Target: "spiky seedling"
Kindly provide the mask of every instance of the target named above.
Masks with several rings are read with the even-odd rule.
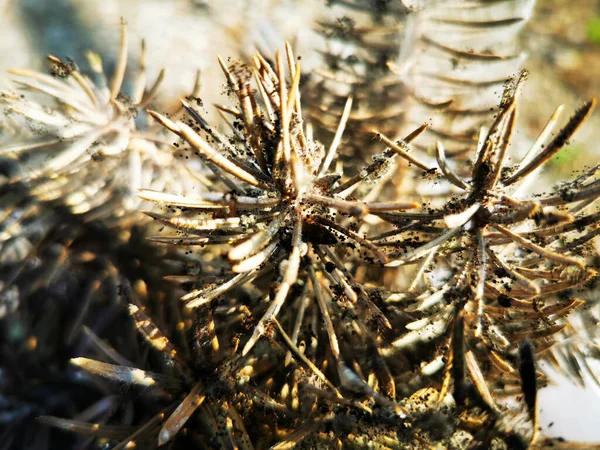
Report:
[[[419,265],[408,294],[392,296],[388,300],[408,302],[406,310],[417,320],[406,325],[408,331],[393,342],[384,356],[416,346],[423,348],[441,340],[431,362],[423,365],[421,372],[428,377],[445,367],[442,392],[454,387],[454,397],[459,403],[467,400],[469,377],[476,389],[478,398],[490,408],[496,409],[495,396],[511,390],[509,386],[518,382],[514,358],[517,344],[524,339],[531,339],[539,353],[552,346],[554,337],[564,326],[563,317],[584,303],[580,299],[556,299],[553,295],[582,285],[597,275],[594,269],[586,266],[586,243],[594,236],[598,220],[598,213],[587,214],[585,209],[600,196],[594,168],[549,194],[542,194],[523,199],[518,186],[562,148],[589,115],[595,103],[591,101],[579,108],[564,127],[548,143],[544,142],[557,120],[554,116],[523,161],[516,166],[504,168],[516,118],[516,95],[522,75],[508,85],[499,108],[499,112],[487,135],[481,136],[471,178],[466,180],[454,173],[446,162],[442,144],[437,142],[437,158],[443,177],[459,191],[445,206],[417,214],[397,214],[387,220],[395,221],[399,231],[388,233],[376,240],[381,249],[387,248],[391,260],[387,266]],[[439,279],[424,279],[429,286],[420,294],[416,293],[422,278],[427,272]],[[406,249],[409,236],[419,244]]]
[[[276,56],[276,70],[272,69],[260,55],[255,56],[255,69],[240,65],[229,68],[220,60],[230,88],[237,98],[239,108],[226,110],[234,117],[233,129],[239,133],[240,141],[233,144],[205,122],[197,110],[185,101],[184,105],[191,117],[189,124],[173,121],[155,112],[149,112],[157,120],[186,141],[192,149],[220,178],[227,191],[215,183],[205,195],[194,198],[145,191],[141,194],[144,199],[165,203],[168,208],[181,210],[180,215],[149,213],[152,217],[182,231],[180,236],[162,237],[159,241],[189,245],[229,245],[227,256],[231,263],[230,275],[216,287],[210,286],[194,290],[183,298],[189,307],[208,306],[217,297],[275,270],[276,287],[272,299],[266,298],[267,307],[243,349],[246,355],[277,315],[300,275],[306,280],[308,267],[337,278],[348,296],[369,317],[373,316],[386,323],[379,308],[351,282],[338,256],[334,256],[330,247],[341,241],[355,249],[355,255],[371,262],[385,262],[385,255],[353,229],[351,223],[368,214],[379,215],[418,206],[409,202],[362,202],[337,195],[339,175],[330,171],[347,117],[342,117],[335,139],[327,150],[304,133],[299,90],[300,70],[288,45],[287,63],[292,81],[288,90],[281,55]],[[257,82],[257,92],[250,87],[252,72]],[[261,93],[262,105],[257,97],[256,92]],[[277,277],[278,267],[283,277]],[[256,313],[264,307],[258,304]]]
[[[236,117],[233,126],[242,139],[234,145],[206,123],[196,109],[184,102],[193,120],[189,124],[203,129],[206,139],[183,122],[176,123],[164,116],[151,112],[154,117],[189,143],[194,151],[211,166],[223,184],[235,190],[232,194],[216,191],[218,185],[209,186],[209,192],[194,199],[149,191],[141,192],[143,198],[165,203],[171,210],[181,208],[181,215],[150,215],[183,232],[179,235],[155,238],[160,242],[205,245],[227,244],[232,274],[216,285],[198,289],[183,297],[189,307],[202,307],[202,311],[208,311],[228,301],[241,306],[234,289],[253,281],[258,288],[267,279],[281,280],[264,302],[251,301],[252,315],[262,316],[243,348],[242,355],[246,354],[267,331],[287,366],[295,359],[301,367],[287,374],[276,371],[269,374],[266,385],[275,390],[277,409],[295,417],[295,410],[308,412],[314,402],[314,390],[337,406],[328,413],[335,415],[338,408],[353,406],[364,413],[371,410],[360,403],[373,401],[394,417],[405,417],[406,413],[394,400],[394,384],[375,343],[377,332],[391,326],[377,304],[377,297],[370,296],[355,275],[354,265],[369,262],[385,263],[385,256],[350,226],[364,215],[395,211],[417,205],[401,202],[363,202],[347,199],[350,192],[361,182],[377,184],[386,174],[397,156],[395,152],[378,157],[356,177],[338,184],[340,176],[328,173],[343,127],[344,117],[338,129],[337,138],[327,152],[303,133],[297,86],[300,73],[288,46],[287,56],[292,82],[291,90],[287,90],[281,57],[276,56],[277,71],[273,71],[260,56],[255,57],[257,86],[264,103],[260,108],[249,83],[249,70],[244,66],[222,67],[239,102],[239,109],[226,109]],[[303,330],[309,323],[313,323],[313,331],[328,344],[315,346],[304,355],[308,337]],[[352,269],[343,263],[344,253],[332,247],[340,241],[356,252],[348,261]],[[359,367],[386,387],[375,389],[354,372]],[[291,428],[284,442],[299,442],[307,431]],[[331,420],[317,415],[309,429],[325,426]],[[183,276],[181,282],[202,282],[202,276]],[[332,366],[325,373],[318,367],[331,358]],[[410,141],[423,131],[422,127],[406,139]],[[279,321],[293,332],[289,336],[282,327]],[[277,267],[283,269],[279,279]],[[377,422],[376,416],[366,419]],[[287,300],[287,307],[279,311]]]
[[[22,96],[6,91],[0,94],[5,114],[13,120],[21,122],[21,137],[0,148],[0,154],[18,162],[20,170],[3,180],[6,188],[25,186],[29,196],[52,206],[65,208],[71,214],[84,216],[86,220],[103,220],[109,223],[132,219],[128,216],[138,205],[137,190],[142,187],[163,186],[168,183],[177,189],[184,189],[186,177],[170,151],[165,151],[159,135],[147,131],[136,117],[154,98],[164,74],[160,73],[155,83],[147,90],[145,68],[146,53],[143,45],[141,58],[131,97],[126,96],[121,90],[127,64],[127,34],[124,22],[121,27],[122,37],[117,66],[109,84],[98,55],[90,52],[87,57],[92,73],[91,78],[83,74],[73,60],[64,61],[50,54],[49,59],[53,73],[49,75],[27,70],[12,70],[15,85],[24,89],[28,96]],[[170,181],[163,169],[167,167],[178,174]]]

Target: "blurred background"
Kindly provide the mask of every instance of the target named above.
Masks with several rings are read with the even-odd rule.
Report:
[[[218,52],[222,57],[242,58],[258,48],[268,53],[282,47],[286,39],[296,44],[296,54],[302,56],[303,69],[308,70],[318,62],[318,53],[311,50],[315,36],[311,28],[314,21],[331,13],[322,0],[11,0],[0,0],[0,86],[5,87],[9,68],[47,69],[45,55],[49,53],[83,62],[87,49],[101,54],[110,74],[118,51],[120,17],[128,23],[130,62],[139,56],[142,37],[146,42],[148,57],[148,78],[153,81],[164,66],[167,70],[160,96],[165,105],[176,102],[191,90],[196,71],[202,70],[202,97],[206,104],[221,101],[225,85],[215,58]],[[563,104],[571,111],[584,101],[600,94],[600,0],[538,0],[533,17],[521,35],[522,45],[529,57],[525,67],[530,70],[530,76],[521,100],[519,132],[535,136],[558,105]],[[585,388],[555,374],[552,385],[541,391],[541,415],[544,434],[583,441],[600,441],[600,429],[597,425],[600,414],[600,387],[590,379]],[[547,183],[557,183],[585,165],[597,164],[599,155],[600,127],[600,107],[591,120],[583,127],[572,142],[551,161],[545,173]]]
[[[303,57],[303,70],[308,71],[317,63],[318,55],[314,51],[316,38],[313,28],[315,21],[337,13],[324,0],[0,0],[0,83],[7,68],[47,68],[45,56],[50,53],[85,62],[85,52],[91,49],[102,56],[110,74],[118,50],[120,17],[128,23],[130,61],[135,61],[140,51],[141,39],[145,39],[148,50],[148,78],[153,80],[162,68],[167,68],[165,80],[160,91],[161,99],[174,102],[191,90],[197,69],[202,69],[203,87],[202,96],[210,103],[219,101],[223,83],[215,54],[236,58],[251,54],[257,47],[268,54],[282,47],[284,39],[295,43],[297,54]],[[530,71],[530,80],[522,96],[519,128],[535,136],[558,105],[563,103],[571,110],[600,91],[600,0],[581,0],[575,3],[567,0],[538,0],[532,19],[521,34],[522,45],[528,55],[526,66]],[[552,174],[557,180],[570,173],[576,159],[578,165],[592,163],[598,156],[593,147],[594,135],[600,124],[600,114],[597,109],[593,119],[578,133],[575,141],[550,163]]]

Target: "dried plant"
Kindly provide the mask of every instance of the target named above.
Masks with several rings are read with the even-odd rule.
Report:
[[[0,436],[0,448],[157,448],[453,448],[538,449],[562,445],[539,434],[537,392],[547,381],[536,362],[545,359],[578,380],[598,356],[594,332],[589,344],[567,317],[587,304],[590,311],[580,316],[585,324],[594,323],[593,294],[597,280],[598,253],[594,245],[600,226],[598,165],[543,193],[529,194],[529,186],[546,163],[564,147],[594,108],[595,100],[586,103],[558,130],[560,107],[521,161],[513,162],[517,98],[525,71],[507,82],[493,122],[473,140],[472,131],[482,125],[491,105],[479,108],[516,65],[514,36],[530,12],[531,0],[455,3],[409,12],[416,2],[338,1],[356,18],[318,23],[332,46],[323,54],[328,68],[316,72],[306,84],[290,44],[270,62],[257,53],[249,64],[219,60],[233,105],[218,105],[226,130],[207,121],[197,89],[172,113],[147,112],[158,124],[146,123],[146,112],[163,75],[146,91],[143,53],[131,98],[121,94],[127,49],[125,25],[116,72],[109,87],[97,56],[90,56],[94,83],[71,62],[50,57],[56,77],[25,71],[15,72],[26,92],[42,95],[26,99],[8,92],[1,94],[13,135],[2,149],[0,330],[3,337],[0,406],[9,429]],[[409,21],[403,36],[418,36],[407,79],[395,79],[392,62],[400,41],[399,22]],[[419,81],[409,115],[410,132],[396,140],[408,78]],[[379,140],[388,146],[364,166],[356,164],[356,148],[372,153]],[[437,167],[417,148],[429,148],[433,136]],[[135,213],[150,203],[163,210],[146,212],[155,222]],[[457,165],[449,156],[471,156],[474,163]],[[486,38],[473,45],[474,28]],[[442,42],[438,27],[448,32]],[[572,448],[593,448],[572,442]]]
[[[254,280],[280,266],[282,279],[274,278],[278,286],[273,293],[274,297],[242,351],[244,356],[265,332],[285,302],[291,288],[301,272],[304,279],[308,276],[307,268],[329,274],[344,286],[353,303],[358,303],[364,314],[376,317],[385,322],[379,310],[364,293],[357,294],[353,289],[359,289],[340,264],[328,247],[344,241],[367,261],[385,262],[386,257],[371,243],[356,232],[348,221],[356,221],[368,214],[376,215],[417,207],[411,202],[370,202],[351,200],[335,194],[349,187],[338,183],[341,175],[329,171],[343,132],[348,110],[341,120],[336,137],[327,150],[304,134],[299,89],[300,70],[288,45],[287,62],[292,80],[288,91],[281,56],[276,57],[276,72],[258,54],[255,59],[255,77],[264,103],[262,107],[250,86],[251,69],[240,64],[228,69],[221,61],[229,85],[240,104],[236,109],[220,107],[234,117],[232,128],[240,133],[242,140],[235,146],[207,123],[193,106],[183,102],[197,130],[182,122],[176,123],[154,111],[149,114],[187,142],[191,148],[220,178],[227,190],[217,184],[208,187],[210,191],[196,198],[144,191],[142,198],[164,203],[168,209],[180,209],[180,215],[147,213],[153,217],[182,232],[178,235],[159,238],[161,242],[189,245],[230,245],[227,256],[232,263],[230,273],[217,287],[208,285],[194,290],[183,298],[188,307],[204,306],[235,287]],[[410,138],[419,134],[423,127]]]
[[[302,158],[306,137],[285,120],[277,126],[266,118],[288,116],[284,106],[294,105],[299,93],[289,95],[285,86],[281,57],[277,57],[277,74],[257,55],[255,73],[269,113],[263,113],[249,86],[249,70],[223,68],[240,109],[223,108],[241,123],[232,125],[252,146],[245,150],[233,148],[187,103],[186,108],[208,138],[203,138],[187,125],[152,112],[159,121],[187,141],[201,158],[256,189],[251,197],[245,186],[235,185],[237,195],[228,198],[222,193],[208,193],[196,200],[145,191],[142,197],[186,210],[176,216],[150,215],[185,232],[160,241],[185,244],[233,244],[228,253],[234,274],[216,287],[196,289],[183,298],[190,307],[208,306],[231,289],[264,276],[265,262],[269,262],[266,271],[283,259],[282,279],[267,305],[253,305],[258,311],[266,309],[242,351],[244,356],[274,324],[292,355],[302,355],[296,344],[309,301],[316,300],[329,346],[326,354],[319,350],[303,361],[332,392],[368,398],[405,419],[409,410],[394,402],[396,387],[384,357],[393,355],[406,346],[447,333],[449,354],[439,398],[444,399],[452,381],[457,406],[483,404],[490,417],[482,423],[488,440],[496,433],[510,434],[503,418],[513,416],[498,406],[486,383],[504,371],[500,392],[508,390],[511,382],[520,389],[514,365],[514,343],[529,338],[539,346],[560,329],[556,321],[581,304],[580,300],[551,304],[541,309],[530,298],[577,286],[596,274],[577,259],[540,247],[507,228],[534,219],[543,234],[558,224],[573,223],[577,218],[540,206],[558,199],[554,194],[537,202],[514,200],[495,186],[500,182],[503,189],[533,171],[562,147],[589,113],[593,103],[586,104],[540,154],[534,146],[530,162],[523,163],[511,176],[502,170],[516,115],[516,94],[520,78],[507,88],[496,121],[482,140],[470,183],[453,173],[445,161],[442,145],[437,145],[440,169],[449,182],[467,193],[464,199],[455,199],[442,209],[416,213],[392,211],[414,205],[386,204],[386,210],[378,210],[380,204],[351,202],[330,195],[346,191],[372,174],[380,159],[350,180],[333,180],[325,191],[318,174],[326,174],[320,162]],[[424,294],[405,312],[424,313],[423,318],[404,326],[413,332],[399,334],[389,349],[380,352],[376,344],[385,328],[394,328],[373,300],[374,292],[360,285],[350,271],[326,242],[303,238],[302,228],[314,221],[330,234],[341,233],[372,255],[366,260],[394,266],[423,260],[424,270],[438,253],[449,254],[444,260],[455,273],[438,292]],[[371,242],[327,218],[332,209],[351,218],[368,212],[401,228],[397,234],[386,233],[377,243],[380,250],[389,249],[385,255],[377,253]],[[513,267],[492,250],[498,235],[486,233],[488,227],[534,254],[535,258],[525,258],[524,266]],[[292,318],[287,314],[280,318],[294,331],[289,338],[276,317],[302,271],[308,276],[300,285],[311,284],[311,290],[304,288],[295,301],[302,313]],[[334,418],[326,414],[314,419],[280,443],[298,442]],[[395,243],[407,244],[406,233],[435,236],[408,254],[397,254]],[[432,170],[386,138],[392,150],[430,174]],[[242,208],[267,225],[245,229],[241,217],[237,216]],[[332,360],[332,375],[340,384],[336,387],[314,362]],[[268,132],[281,132],[270,160],[265,154]],[[595,199],[595,188],[586,186],[568,202]],[[432,375],[436,366],[442,368],[447,353],[442,353],[424,367],[424,374]],[[532,282],[546,270],[556,274],[554,282],[540,287]],[[520,309],[507,321],[502,311],[502,302],[519,303]],[[293,90],[299,83],[292,55],[287,51]],[[283,384],[280,396],[301,408],[302,401],[283,394],[290,381]],[[298,174],[317,175],[312,184],[301,185]],[[372,378],[385,385],[375,389],[365,381]],[[475,392],[467,395],[469,384],[463,370],[474,385]],[[371,327],[364,318],[374,317],[379,326]],[[218,142],[225,157],[206,141]],[[479,250],[473,253],[460,250],[475,245]],[[348,350],[341,347],[337,335],[342,336]],[[354,327],[355,338],[343,331]],[[360,357],[360,348],[373,353]],[[303,124],[297,108],[296,124]],[[400,294],[392,294],[386,299],[394,301]],[[524,284],[522,288],[512,287],[513,282]],[[511,286],[502,291],[508,277]],[[341,301],[346,312],[337,311]],[[258,201],[264,202],[263,208],[255,208]],[[285,162],[278,170],[278,158]],[[322,188],[315,195],[314,185]],[[332,395],[319,391],[326,399]],[[302,241],[308,247],[301,252]],[[479,366],[485,361],[486,372]],[[283,250],[276,248],[283,241]]]
[[[432,207],[419,214],[400,213],[386,219],[391,222],[395,219],[398,230],[373,238],[382,250],[388,248],[389,266],[418,265],[406,294],[390,294],[387,301],[401,302],[415,320],[405,325],[408,331],[397,338],[383,355],[414,350],[424,355],[424,347],[435,347],[432,359],[420,368],[425,377],[444,369],[442,393],[453,385],[456,402],[466,401],[465,370],[477,391],[477,397],[493,410],[497,408],[495,396],[519,391],[519,377],[515,360],[518,343],[528,338],[541,355],[555,344],[555,337],[565,326],[565,316],[585,303],[581,299],[553,295],[588,285],[597,278],[597,272],[586,264],[586,255],[594,255],[585,247],[596,234],[598,214],[585,211],[599,196],[595,167],[553,192],[523,198],[522,183],[563,147],[590,113],[595,102],[588,102],[575,112],[567,124],[547,142],[558,119],[554,115],[524,159],[517,165],[504,169],[516,117],[516,94],[523,74],[507,86],[495,121],[485,136],[481,135],[470,179],[466,180],[453,172],[445,158],[443,144],[436,143],[438,164],[443,178],[461,192],[440,208]]]
[[[137,190],[142,187],[156,186],[162,188],[168,183],[175,189],[184,190],[186,179],[184,168],[177,164],[170,147],[165,151],[161,136],[144,126],[138,113],[150,104],[160,85],[163,75],[162,71],[150,89],[146,88],[145,62],[146,53],[143,45],[138,72],[133,83],[133,92],[130,98],[121,91],[127,64],[127,36],[125,23],[121,27],[122,40],[116,69],[109,86],[98,54],[88,52],[88,61],[93,73],[91,78],[83,75],[73,60],[64,61],[50,55],[53,76],[26,70],[12,70],[15,84],[26,91],[28,98],[9,91],[2,92],[0,97],[6,115],[16,121],[22,118],[21,133],[25,137],[0,148],[0,154],[18,162],[19,170],[5,181],[7,188],[17,185],[25,185],[29,196],[37,198],[41,202],[64,208],[71,214],[85,216],[85,221],[102,220],[109,224],[128,219],[129,213],[138,207]],[[170,180],[165,171],[158,170],[165,167],[174,172],[174,180]],[[26,137],[28,127],[32,136]]]

